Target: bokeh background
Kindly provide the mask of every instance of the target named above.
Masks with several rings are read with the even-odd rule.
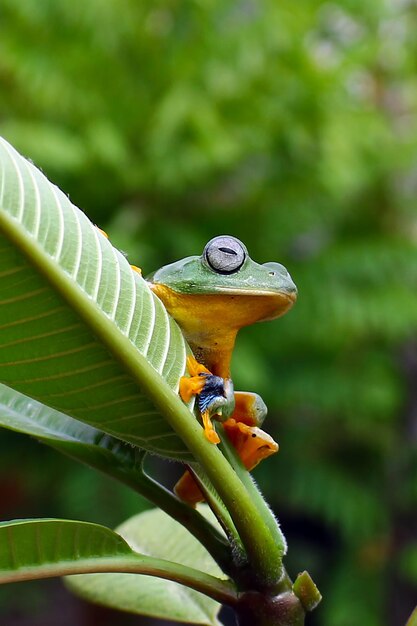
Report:
[[[287,565],[292,575],[307,567],[325,598],[308,623],[317,626],[402,626],[417,602],[417,122],[417,2],[413,0],[344,0],[339,2],[275,0],[0,0],[0,133],[40,167],[146,273],[184,256],[200,253],[209,237],[230,233],[244,240],[253,258],[260,262],[275,260],[286,264],[299,288],[299,302],[284,319],[243,330],[239,337],[232,368],[236,387],[260,392],[269,407],[267,428],[281,444],[281,452],[254,471],[259,483],[280,518],[290,546]],[[23,437],[4,432],[0,436],[0,518],[47,516],[86,519],[114,526],[147,505],[111,481]],[[110,626],[153,625],[158,622],[97,609],[69,596],[57,580],[3,587],[0,591],[0,622],[6,626]]]

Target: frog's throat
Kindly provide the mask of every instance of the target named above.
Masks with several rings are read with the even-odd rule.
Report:
[[[237,333],[243,327],[262,320],[273,319],[282,315],[292,306],[296,297],[283,293],[253,294],[249,292],[237,292],[233,294],[189,294],[179,293],[163,285],[150,283],[150,286],[156,295],[161,299],[168,311],[180,326],[197,360],[205,365],[213,374],[226,378],[230,377],[230,363]]]

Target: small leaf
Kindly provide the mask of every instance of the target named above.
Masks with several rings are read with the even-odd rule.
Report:
[[[216,624],[215,617],[219,604],[214,600],[235,604],[237,599],[235,587],[230,581],[220,579],[182,564],[177,563],[136,552],[121,536],[107,528],[96,524],[76,521],[49,519],[39,520],[16,520],[0,523],[0,584],[74,574],[83,574],[91,572],[105,572],[104,581],[111,584],[108,590],[108,598],[112,596],[112,581],[118,582],[118,572],[128,572],[124,576],[136,585],[130,591],[142,593],[137,587],[144,585],[144,593],[149,602],[147,581],[148,577],[159,577],[168,581],[175,581],[182,584],[176,594],[182,598],[183,613],[204,620],[198,623],[209,624]],[[210,596],[207,600],[204,595],[188,596],[188,586]],[[169,618],[170,603],[164,605]],[[160,583],[164,588],[168,583],[164,581]],[[175,602],[172,611],[176,615]],[[79,580],[93,580],[88,577]]]
[[[315,609],[321,601],[322,597],[317,587],[308,572],[304,571],[298,575],[292,587],[294,593],[300,600],[303,606],[306,611],[311,611]]]
[[[85,599],[117,609],[159,618],[211,626],[219,624],[216,616],[220,608],[219,604],[197,592],[172,582],[148,577],[123,574],[90,574],[71,577],[67,581],[70,588]],[[156,509],[136,515],[121,525],[117,530],[136,551],[197,568],[202,571],[218,577],[224,576],[216,564],[202,545],[191,536],[183,527],[161,511]],[[206,515],[210,513],[205,506],[200,508]]]
[[[44,519],[42,520],[16,520],[0,523],[0,583],[4,583],[60,575],[82,569],[91,571],[105,563],[110,567],[111,561],[120,561],[120,557],[128,557],[134,553],[124,539],[109,529],[96,524],[63,520]]]

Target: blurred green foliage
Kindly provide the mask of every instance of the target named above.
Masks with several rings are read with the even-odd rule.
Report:
[[[417,3],[413,0],[378,1],[262,0],[184,0],[84,0],[0,0],[0,133],[34,161],[99,225],[107,229],[114,243],[147,272],[176,259],[200,252],[209,237],[227,232],[241,238],[257,261],[279,260],[289,268],[300,290],[299,303],[285,319],[241,332],[232,368],[237,388],[260,391],[271,410],[267,426],[281,443],[281,454],[260,466],[256,474],[281,518],[291,546],[288,561],[292,573],[307,566],[326,599],[314,618],[319,626],[400,626],[411,612],[416,591],[417,399],[414,389],[417,372],[417,216],[415,212],[417,147]],[[92,485],[71,465],[61,496],[80,502]]]

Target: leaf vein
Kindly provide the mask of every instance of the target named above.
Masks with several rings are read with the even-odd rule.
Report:
[[[28,337],[21,338],[17,340],[0,345],[2,349],[7,347],[11,347],[18,344],[31,342],[35,340],[46,338],[65,333],[70,330],[81,327],[78,322],[69,326],[62,328],[54,329],[54,330],[36,335],[31,335],[28,339]]]
[[[5,363],[0,363],[0,367],[6,367],[26,364],[31,363],[43,362],[57,358],[65,357],[66,356],[81,352],[91,347],[97,345],[93,342],[89,343],[79,347],[57,353],[54,353],[30,359],[24,359],[16,361],[9,361]]]
[[[64,237],[64,220],[63,209],[59,198],[57,192],[56,186],[51,183],[48,178],[46,179],[55,201],[57,209],[57,214],[59,222],[58,229],[58,239],[57,239],[55,252],[51,256],[58,262],[62,251]]]
[[[49,291],[47,287],[43,287],[35,290],[31,292],[22,294],[22,295],[7,299],[3,300],[0,300],[0,305],[13,304],[13,303],[26,300],[38,295],[44,292]]]
[[[62,311],[64,308],[64,306],[60,306],[55,308],[36,315],[16,320],[0,326],[0,330],[7,328],[12,327],[23,324],[54,315],[59,311]]]
[[[16,177],[18,182],[19,192],[19,203],[18,212],[15,217],[20,223],[23,213],[25,201],[24,186],[23,180],[18,164],[13,153],[14,149],[6,141],[4,144],[12,164],[16,172]]]

